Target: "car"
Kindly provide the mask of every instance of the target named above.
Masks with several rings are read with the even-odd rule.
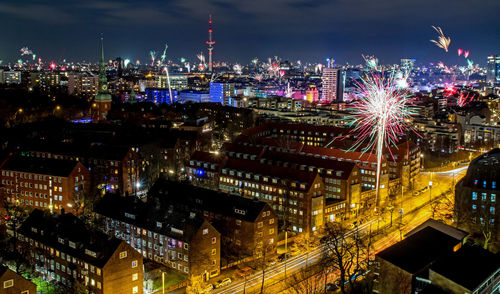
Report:
[[[231,284],[231,280],[230,278],[226,278],[222,280],[218,280],[216,286],[216,288],[218,288]]]
[[[335,291],[339,289],[339,286],[337,284],[329,283],[327,284],[326,285],[326,290],[329,291]]]
[[[202,293],[206,293],[209,292],[214,289],[214,288],[213,284],[208,284],[202,291]]]
[[[285,259],[289,259],[291,255],[289,254],[291,253],[287,253],[286,256],[284,253],[278,256],[278,258],[279,262],[283,262]]]
[[[252,271],[252,268],[248,267],[246,267],[244,268],[239,270],[237,274],[238,276],[243,277],[250,275]]]

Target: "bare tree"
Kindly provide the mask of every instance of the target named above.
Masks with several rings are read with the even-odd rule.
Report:
[[[338,273],[340,290],[344,294],[348,292],[345,286],[356,280],[357,277],[365,273],[369,264],[369,253],[372,238],[363,232],[357,227],[350,231],[343,223],[327,223],[324,230],[324,236],[321,240],[325,250],[322,259],[322,263],[327,267],[331,269],[334,273]]]

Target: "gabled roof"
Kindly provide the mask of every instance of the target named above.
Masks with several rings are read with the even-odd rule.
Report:
[[[41,158],[21,157],[10,157],[4,165],[2,169],[7,170],[23,172],[56,176],[65,177],[69,176],[77,164],[79,164],[78,162],[67,160],[62,160]]]
[[[153,198],[158,199],[161,204],[164,208],[171,206],[176,210],[184,210],[190,212],[199,212],[208,211],[246,221],[253,222],[257,219],[264,209],[270,210],[269,205],[262,201],[251,199],[194,186],[186,183],[173,182],[160,179],[159,178],[150,190],[148,195]]]
[[[116,250],[122,241],[114,237],[111,237],[98,231],[89,230],[82,221],[72,214],[62,214],[53,216],[40,210],[35,209],[23,223],[19,229],[19,233],[32,239],[37,240],[60,251],[79,258],[90,264],[102,268],[113,254]],[[96,253],[96,258],[85,253],[86,248]],[[74,242],[76,246],[73,248],[69,245],[69,241]],[[36,228],[37,232],[33,232],[32,228]],[[60,240],[64,241],[62,244]]]
[[[461,242],[456,239],[431,227],[427,227],[421,230],[377,254],[377,256],[412,274],[417,274],[426,269],[441,256],[451,253],[456,245]]]

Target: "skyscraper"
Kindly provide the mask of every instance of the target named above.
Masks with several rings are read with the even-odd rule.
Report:
[[[210,102],[218,102],[224,105],[231,105],[231,101],[234,96],[234,85],[233,83],[229,83],[211,82],[210,85]]]
[[[323,82],[322,87],[322,100],[326,102],[337,101],[343,101],[344,88],[345,80],[345,72],[340,69],[332,68],[323,68],[322,79]]]
[[[101,34],[101,54],[99,66],[98,91],[98,92],[94,99],[94,103],[92,105],[92,118],[94,122],[98,121],[105,120],[107,114],[111,107],[111,96],[108,91],[107,79],[106,74],[104,58],[103,38]]]
[[[500,84],[500,55],[489,55],[487,59],[487,82],[494,86],[496,84]]]

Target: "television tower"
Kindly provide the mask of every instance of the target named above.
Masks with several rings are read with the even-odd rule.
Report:
[[[212,72],[213,67],[212,58],[213,45],[215,44],[215,41],[213,41],[212,36],[212,16],[213,15],[209,14],[209,31],[208,29],[209,36],[209,40],[205,43],[209,46],[208,47],[209,63],[208,61],[209,72]]]

